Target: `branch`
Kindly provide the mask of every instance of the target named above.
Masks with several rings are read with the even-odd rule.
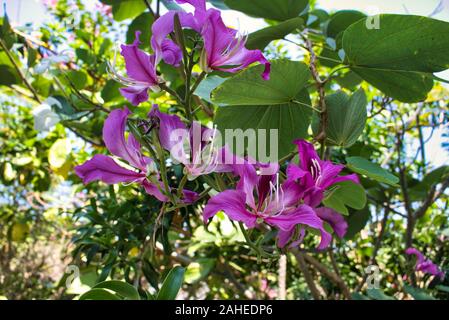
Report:
[[[18,65],[11,53],[1,38],[0,40],[0,45],[7,55],[9,59],[13,65],[22,81],[25,85],[31,92],[32,93],[34,98],[38,103],[42,103],[42,102],[36,91],[28,81]]]
[[[294,250],[292,251],[298,263],[298,265],[300,269],[304,276],[306,282],[311,292],[312,296],[315,300],[320,300],[321,297],[313,279],[311,275],[307,265],[305,262],[304,258],[304,254],[298,251],[298,250]]]
[[[348,287],[347,287],[345,283],[337,274],[333,273],[327,269],[327,267],[314,258],[304,253],[304,257],[306,261],[312,265],[323,275],[331,281],[335,283],[340,289],[342,293],[345,297],[346,299],[351,300],[351,294]]]
[[[415,219],[419,219],[419,218],[423,217],[429,207],[443,195],[445,191],[449,186],[449,178],[445,178],[447,179],[442,183],[442,185],[438,191],[436,189],[436,185],[432,187],[428,195],[425,200],[415,213]]]

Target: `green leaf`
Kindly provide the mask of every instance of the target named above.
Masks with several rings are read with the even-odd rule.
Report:
[[[244,13],[251,16],[274,20],[282,21],[297,17],[308,7],[308,0],[244,0],[246,1],[238,0],[224,0],[225,4],[230,8]]]
[[[249,136],[248,146],[257,146],[248,150],[249,155],[256,159],[261,160],[258,155],[259,151],[258,149],[259,143],[264,143],[257,140],[257,129],[262,129],[267,130],[266,139],[266,153],[262,152],[264,155],[270,151],[271,143],[269,135],[270,129],[278,129],[278,157],[282,158],[294,150],[294,144],[292,143],[295,139],[308,137],[308,129],[311,120],[312,110],[301,104],[311,105],[310,96],[305,88],[296,96],[296,100],[303,104],[288,103],[269,106],[232,106],[220,107],[217,112],[215,122],[218,128],[225,138],[226,129],[240,129],[244,131],[251,129],[256,129],[256,136]],[[232,150],[236,153],[240,153],[239,150]]]
[[[80,90],[84,89],[87,84],[87,76],[85,72],[81,71],[73,70],[74,71],[70,71],[67,75],[76,90]]]
[[[222,10],[228,10],[229,8],[224,4],[224,0],[209,0],[207,1],[211,3],[211,4],[217,8],[221,9]]]
[[[327,144],[345,147],[349,147],[355,143],[365,127],[367,116],[367,112],[366,108],[367,104],[367,99],[363,90],[359,89],[350,97],[341,91],[327,96],[326,98],[326,102],[328,117],[326,133],[327,140]],[[315,125],[313,130],[317,133],[319,126]]]
[[[258,49],[263,50],[272,40],[282,39],[286,36],[302,26],[304,24],[304,20],[298,17],[280,23],[276,25],[265,28],[257,31],[250,34],[247,41],[246,46],[249,49]]]
[[[156,300],[172,300],[176,299],[176,297],[181,287],[184,280],[185,269],[179,266],[176,266],[170,271],[165,279],[159,292]]]
[[[308,67],[304,63],[287,60],[277,60],[272,62],[270,80],[266,81],[261,78],[264,66],[260,65],[254,66],[227,80],[212,92],[212,101],[217,104],[234,105],[273,105],[284,104],[292,102],[296,96],[304,87],[310,77],[310,72]]]
[[[327,36],[336,39],[339,34],[347,29],[351,25],[356,22],[366,17],[366,15],[361,12],[353,10],[342,10],[334,14],[329,21],[326,27],[326,32]]]
[[[122,97],[119,90],[121,88],[121,84],[113,80],[108,80],[105,85],[102,91],[101,92],[101,96],[104,101],[105,102],[109,102]]]
[[[356,67],[354,66],[350,68],[363,79],[387,95],[401,102],[412,103],[422,101],[426,99],[428,94],[433,87],[433,80],[432,75],[428,74],[411,71],[401,71],[381,69],[362,67]]]
[[[118,296],[108,291],[103,289],[96,288],[88,291],[82,295],[80,296],[79,300],[121,300]]]
[[[385,93],[403,102],[415,102],[423,100],[432,87],[431,73],[443,71],[449,68],[449,23],[442,21],[420,16],[386,14],[378,16],[380,24],[380,29],[367,28],[365,18],[351,25],[343,34],[343,46],[348,61],[352,69],[365,80]]]
[[[20,80],[15,70],[7,65],[0,65],[0,75],[1,73],[0,81],[0,85],[4,85],[9,86],[15,84],[19,84]]]
[[[367,294],[371,299],[378,300],[395,300],[393,297],[389,296],[384,293],[379,289],[367,289]]]
[[[107,289],[114,292],[115,293],[120,296],[129,300],[140,300],[140,297],[138,292],[136,288],[129,284],[122,281],[113,280],[109,281],[106,281],[99,283],[93,287],[96,288]]]
[[[436,288],[441,291],[448,293],[449,293],[449,286],[439,285],[437,285]]]
[[[351,213],[346,219],[346,220],[348,224],[348,228],[346,233],[344,237],[346,239],[351,239],[363,229],[366,225],[371,215],[370,211],[368,207],[365,207],[364,209]]]
[[[201,98],[210,103],[212,103],[211,98],[211,94],[213,90],[223,83],[223,82],[227,80],[218,76],[208,76],[207,78],[203,80],[197,88],[194,94]]]
[[[153,15],[148,12],[144,12],[133,20],[129,26],[127,31],[126,38],[127,43],[129,44],[133,43],[135,39],[135,34],[137,30],[141,32],[140,38],[142,42],[140,46],[141,48],[145,49],[150,47],[150,41],[152,34],[151,30],[151,26],[154,21]]]
[[[366,159],[361,157],[348,157],[346,159],[347,163],[347,167],[351,170],[355,172],[366,176],[379,182],[388,184],[393,186],[397,186],[398,181],[399,183],[399,178],[384,169],[377,164],[373,163]]]
[[[424,290],[410,286],[411,285],[404,284],[404,291],[410,295],[416,300],[436,300],[436,299],[425,292]]]
[[[112,6],[112,10],[113,16],[116,21],[122,21],[126,19],[131,19],[136,17],[142,13],[147,9],[145,2],[141,0],[100,0],[104,3]]]
[[[185,282],[189,284],[192,284],[197,282],[207,277],[210,272],[211,272],[215,265],[215,259],[209,258],[201,258],[196,260],[196,261],[189,264],[186,270],[185,277]]]
[[[364,208],[366,204],[366,196],[365,191],[361,185],[348,181],[344,181],[334,185],[327,196],[323,201],[323,204],[327,207],[333,208],[335,210],[345,215],[349,214],[347,207],[350,207],[354,209],[360,210]]]

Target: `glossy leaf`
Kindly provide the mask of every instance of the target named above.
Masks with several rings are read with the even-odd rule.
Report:
[[[305,10],[308,5],[308,0],[244,0],[246,1],[238,0],[224,0],[225,4],[230,8],[244,13],[251,16],[275,20],[281,21],[290,19],[298,16]]]
[[[96,288],[107,289],[129,300],[140,300],[140,297],[138,292],[136,288],[129,284],[123,281],[112,280],[110,281],[105,281],[98,284],[94,286],[94,290]]]
[[[308,137],[308,129],[311,120],[312,110],[306,106],[311,104],[310,98],[308,93],[305,89],[296,96],[296,100],[303,104],[290,103],[266,106],[228,106],[219,108],[216,115],[215,121],[221,133],[224,134],[226,129],[240,129],[244,131],[248,129],[255,129],[257,134],[257,129],[263,129],[267,130],[266,151],[269,152],[271,145],[269,137],[269,129],[278,129],[278,155],[280,159],[295,149],[293,142],[295,139]],[[259,141],[254,141],[258,137],[249,137],[248,145],[258,146]],[[258,154],[252,154],[252,151],[260,152],[256,146],[254,149],[250,148],[249,152],[252,157],[259,159]]]
[[[310,77],[310,72],[308,67],[304,63],[287,60],[277,60],[272,62],[272,67],[270,76],[270,80],[266,81],[260,78],[264,67],[261,65],[254,66],[227,80],[212,92],[212,101],[217,104],[234,105],[275,105],[289,103],[294,100],[296,96],[304,87]]]
[[[396,186],[399,181],[399,178],[389,172],[381,167],[377,164],[373,163],[366,159],[361,157],[350,157],[346,159],[347,163],[347,167],[351,170],[355,172],[366,176],[377,181],[395,186]]]
[[[366,196],[365,191],[361,185],[349,181],[345,181],[337,184],[332,187],[328,194],[323,201],[323,204],[327,207],[333,208],[335,210],[345,215],[349,214],[347,207],[349,207],[360,210],[364,208],[366,204]]]
[[[272,40],[282,39],[286,36],[302,26],[304,23],[303,19],[298,17],[280,23],[276,25],[265,28],[257,31],[250,34],[247,41],[246,46],[249,49],[258,49],[263,50]]]
[[[166,277],[158,294],[157,300],[172,300],[176,299],[176,297],[181,287],[184,280],[185,269],[179,266],[176,266],[171,270]]]

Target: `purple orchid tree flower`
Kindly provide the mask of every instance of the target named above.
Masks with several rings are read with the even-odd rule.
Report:
[[[445,273],[439,269],[440,268],[429,259],[426,259],[422,253],[418,250],[414,248],[408,248],[405,252],[409,255],[415,255],[417,260],[415,268],[416,271],[421,271],[424,273],[431,274],[431,275],[440,277],[441,280],[443,280],[445,276]]]
[[[298,181],[297,182],[303,193],[304,202],[313,207],[318,206],[321,202],[327,189],[337,183],[345,181],[351,181],[355,183],[360,183],[357,175],[353,174],[344,176],[339,176],[340,172],[344,169],[344,165],[338,164],[334,164],[330,161],[321,160],[317,154],[313,145],[305,140],[297,140],[293,142],[298,146],[300,162],[298,165],[291,163],[287,169],[288,180]]]
[[[246,68],[253,63],[258,62],[266,66],[262,75],[263,79],[268,80],[269,78],[271,64],[263,55],[260,50],[250,50],[246,49],[246,37],[238,36],[236,30],[226,27],[221,17],[220,11],[213,9],[206,10],[205,0],[175,0],[181,4],[187,3],[195,7],[194,15],[183,12],[170,11],[166,14],[158,19],[153,25],[153,29],[152,46],[156,53],[157,59],[164,59],[164,61],[173,65],[179,64],[181,55],[181,49],[166,37],[174,30],[174,17],[176,13],[179,17],[182,27],[192,29],[199,33],[203,38],[204,42],[204,46],[200,61],[200,65],[202,70],[209,73],[215,70],[226,72],[235,73]],[[164,57],[169,55],[169,60]]]
[[[121,94],[132,104],[136,106],[143,102],[147,101],[149,97],[148,90],[151,90],[156,92],[160,91],[159,84],[162,80],[158,76],[156,72],[156,66],[157,64],[155,55],[149,55],[137,47],[141,44],[140,39],[140,31],[136,31],[135,39],[132,45],[121,45],[121,54],[124,58],[128,77],[120,75],[115,69],[115,63],[109,68],[114,79],[127,87],[120,89]]]
[[[211,198],[208,202],[203,213],[203,220],[206,222],[218,212],[222,211],[232,220],[242,222],[249,228],[253,228],[263,223],[267,224],[278,229],[278,246],[283,248],[297,231],[297,226],[301,227],[299,232],[303,237],[305,232],[304,225],[321,231],[321,240],[317,249],[323,249],[328,246],[332,238],[330,234],[325,230],[323,222],[318,216],[313,208],[307,205],[300,203],[300,190],[297,184],[291,181],[287,181],[280,185],[278,179],[278,174],[274,175],[258,175],[255,167],[251,165],[246,164],[240,165],[238,171],[241,177],[236,190],[226,190]]]
[[[95,155],[92,159],[87,161],[83,164],[75,167],[76,174],[82,179],[85,184],[98,180],[108,184],[125,183],[136,183],[141,185],[147,193],[164,202],[170,201],[163,191],[163,184],[160,179],[155,163],[151,158],[147,157],[142,154],[140,144],[130,132],[126,140],[125,138],[126,125],[128,117],[131,113],[126,107],[123,110],[117,109],[111,112],[105,122],[103,129],[103,139],[108,150],[117,157],[127,162],[128,166],[120,165],[111,157],[100,154]],[[182,203],[189,204],[195,202],[198,195],[191,191],[183,190],[184,199]]]
[[[193,122],[192,126],[188,128],[177,115],[170,115],[160,112],[159,107],[155,104],[149,114],[149,117],[157,120],[159,124],[159,139],[163,148],[171,153],[173,159],[183,164],[185,172],[189,180],[193,180],[199,176],[209,174],[215,172],[233,172],[233,165],[227,164],[226,159],[233,159],[226,147],[218,147],[215,141],[217,130],[206,128],[197,122]]]
[[[343,170],[344,166],[334,164],[330,161],[324,161],[319,158],[312,144],[302,140],[293,141],[298,147],[300,161],[299,165],[291,163],[287,169],[287,181],[296,184],[299,190],[299,197],[303,203],[313,208],[317,216],[328,224],[339,238],[343,238],[346,233],[348,226],[346,221],[341,214],[330,208],[324,207],[319,207],[328,188],[339,182],[346,181],[351,181],[355,183],[359,183],[358,177],[354,174],[339,177],[339,173]],[[294,234],[291,230],[290,232],[281,234],[281,239],[286,242],[292,240],[292,246],[301,241],[304,233],[299,233],[295,239]]]

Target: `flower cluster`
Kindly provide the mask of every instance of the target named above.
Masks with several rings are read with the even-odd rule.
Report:
[[[281,185],[279,181],[279,174],[258,176],[256,167],[250,164],[238,165],[235,171],[239,174],[240,180],[235,190],[226,190],[211,198],[204,210],[204,221],[208,220],[220,211],[225,212],[230,219],[244,223],[249,228],[254,228],[261,224],[265,223],[278,229],[278,247],[285,247],[289,242],[291,247],[302,242],[307,227],[318,230],[321,234],[321,241],[317,249],[325,249],[330,243],[332,238],[324,223],[328,223],[338,237],[343,237],[347,229],[347,223],[339,213],[330,208],[320,207],[321,202],[327,189],[338,182],[347,181],[359,182],[356,175],[338,176],[343,169],[343,165],[335,165],[329,161],[324,161],[319,158],[312,144],[302,140],[297,140],[300,161],[299,165],[290,164],[287,171],[287,178]]]
[[[183,188],[188,180],[215,173],[227,173],[230,182],[237,181],[235,189],[224,190],[223,183],[219,193],[209,199],[203,211],[203,219],[206,224],[217,212],[222,211],[232,220],[242,223],[248,228],[257,228],[267,225],[278,230],[278,247],[295,246],[302,242],[308,229],[314,229],[322,234],[318,249],[329,247],[334,232],[340,239],[346,233],[347,223],[339,213],[320,204],[329,188],[342,181],[359,182],[356,175],[339,176],[344,167],[319,158],[312,144],[302,140],[294,141],[298,148],[300,163],[289,163],[286,177],[281,180],[279,163],[260,163],[251,158],[234,155],[226,145],[217,144],[217,130],[204,127],[201,123],[193,121],[187,124],[178,116],[161,112],[155,104],[145,121],[140,121],[146,133],[135,137],[136,130],[127,133],[126,127],[131,113],[127,108],[112,111],[104,123],[103,136],[106,147],[115,157],[99,154],[74,169],[85,184],[97,180],[110,184],[123,183],[135,183],[141,185],[147,193],[164,202],[170,202],[174,207],[195,203],[199,197],[197,193]],[[177,0],[178,3],[188,3],[195,8],[194,14],[171,10],[153,23],[151,45],[154,53],[150,55],[139,49],[141,32],[137,32],[134,44],[122,46],[121,53],[126,62],[127,78],[113,71],[114,78],[127,86],[119,90],[134,106],[149,99],[148,90],[161,90],[163,79],[158,75],[156,67],[161,61],[174,66],[179,66],[183,58],[183,49],[169,37],[179,26],[192,29],[201,35],[203,42],[199,63],[205,73],[215,70],[234,73],[247,67],[254,62],[265,64],[262,79],[269,79],[270,65],[259,50],[249,50],[245,48],[245,39],[237,35],[236,31],[225,26],[218,10],[206,8],[205,0]],[[170,153],[172,161],[182,164],[184,169],[184,178],[176,188],[170,187],[165,166],[166,161],[164,150]],[[145,144],[152,158],[143,154],[141,143]],[[157,134],[149,136],[153,131]]]
[[[260,50],[249,50],[245,48],[246,39],[238,35],[236,30],[226,27],[222,19],[220,11],[213,9],[206,9],[205,0],[175,0],[179,3],[188,3],[194,6],[195,10],[193,14],[179,11],[170,11],[156,20],[152,27],[152,34],[151,45],[154,53],[150,55],[139,49],[140,41],[140,32],[136,32],[136,39],[132,45],[121,45],[121,53],[125,60],[127,77],[120,75],[111,67],[112,73],[116,80],[127,86],[120,90],[123,96],[130,101],[133,105],[137,105],[148,100],[148,90],[159,91],[159,86],[164,80],[157,75],[156,67],[162,60],[169,65],[179,66],[183,57],[183,50],[172,40],[167,37],[175,31],[175,18],[177,17],[182,28],[189,28],[201,35],[203,46],[199,64],[204,72],[208,73],[217,70],[225,72],[235,73],[258,61],[266,66],[262,76],[265,80],[269,80],[270,64]]]
[[[437,276],[442,280],[444,279],[445,275],[445,273],[439,269],[440,268],[429,259],[426,259],[422,253],[418,250],[414,248],[408,248],[405,252],[409,255],[415,255],[417,260],[415,269],[424,273],[434,275],[432,276]]]

